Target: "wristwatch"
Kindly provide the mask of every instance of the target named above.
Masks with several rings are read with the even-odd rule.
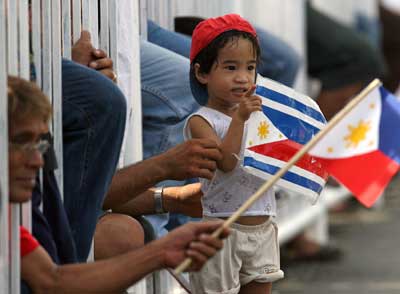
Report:
[[[158,214],[165,213],[163,206],[163,200],[162,202],[163,193],[163,189],[164,187],[160,186],[162,187],[157,187],[154,192],[154,204],[155,212]]]

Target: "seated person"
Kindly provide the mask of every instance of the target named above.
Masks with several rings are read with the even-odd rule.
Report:
[[[187,257],[191,257],[194,262],[190,270],[197,270],[222,247],[222,241],[211,237],[210,233],[216,229],[222,223],[213,222],[186,225],[172,232],[165,237],[136,250],[111,258],[102,261],[85,264],[72,264],[60,266],[54,263],[44,248],[21,226],[21,251],[22,257],[21,264],[22,278],[35,293],[45,292],[49,293],[70,292],[82,293],[91,292],[121,292],[142,278],[147,274],[163,267],[175,267]],[[50,144],[40,138],[48,132],[48,121],[50,117],[51,107],[47,98],[35,84],[13,77],[9,77],[8,82],[9,153],[9,184],[10,202],[21,203],[29,200],[31,196],[38,170],[44,165],[43,156]],[[140,174],[145,183],[149,178],[157,178],[160,171],[156,165],[154,170]],[[143,171],[146,164],[142,162]],[[229,232],[225,230],[223,236]]]
[[[150,213],[154,213],[154,189],[146,192],[146,188],[137,191],[138,185],[132,183],[132,172],[141,165],[137,165],[133,171],[128,167],[119,171],[114,175],[124,132],[126,107],[125,99],[119,89],[112,81],[115,77],[112,66],[112,60],[102,51],[91,46],[90,33],[83,31],[81,37],[72,48],[72,57],[74,61],[63,60],[63,129],[64,151],[64,202],[74,238],[79,262],[86,261],[97,220],[102,208],[134,216]],[[218,157],[219,152],[212,143],[204,141],[191,141],[151,160],[153,167],[164,169],[162,177],[151,179],[152,184],[146,183],[148,187],[166,178],[184,178],[192,173],[207,173],[209,177],[216,165],[212,161],[214,156]],[[94,249],[103,252],[113,248],[129,248],[131,243],[136,244],[136,240],[128,236],[138,236],[142,229],[136,221],[125,215],[107,214],[101,219],[96,236],[97,244]],[[162,190],[165,210],[186,213],[193,216],[201,214],[198,210],[200,193],[200,185],[192,185],[181,188],[173,187]],[[113,240],[114,246],[101,247],[108,240]],[[132,201],[140,192],[146,193]],[[126,230],[134,232],[130,235],[126,234]],[[110,238],[110,234],[115,234],[115,238]]]

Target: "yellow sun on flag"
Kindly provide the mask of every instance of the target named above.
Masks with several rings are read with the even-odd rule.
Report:
[[[264,139],[267,138],[267,137],[269,133],[269,126],[266,121],[263,121],[262,123],[261,121],[258,127],[258,135],[260,139]]]
[[[359,143],[366,139],[367,134],[371,127],[370,126],[370,122],[363,122],[363,120],[360,120],[357,126],[353,127],[355,126],[350,125],[349,124],[348,129],[350,133],[345,137],[343,138],[347,141],[346,148],[353,147],[357,148]]]

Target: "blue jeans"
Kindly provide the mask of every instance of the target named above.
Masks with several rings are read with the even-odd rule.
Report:
[[[67,60],[62,60],[63,128],[64,190],[64,203],[78,252],[79,261],[86,261],[88,255],[98,216],[101,211],[103,201],[107,192],[116,168],[119,157],[125,126],[126,108],[126,101],[121,91],[112,81],[96,71]]]
[[[182,142],[183,140],[183,125],[186,117],[190,114],[197,110],[199,106],[191,94],[189,83],[189,64],[187,59],[173,52],[153,44],[142,40],[140,44],[141,52],[141,86],[142,100],[143,122],[143,133],[144,155],[145,158],[161,153]]]
[[[277,37],[270,33],[256,26],[256,31],[258,36],[261,49],[260,63],[257,67],[258,72],[263,76],[271,79],[290,87],[292,87],[295,81],[301,62],[299,55],[295,52],[293,48]]]
[[[183,141],[183,127],[186,117],[198,109],[199,106],[191,94],[189,83],[189,63],[187,59],[173,52],[153,44],[145,41],[141,41],[141,83],[143,122],[143,141],[144,157],[147,158],[163,152],[180,143]],[[162,215],[147,216],[146,218],[152,223],[157,235],[162,235],[167,232],[164,228],[168,221],[168,214]],[[181,185],[181,182],[168,181],[161,184],[164,185]]]
[[[145,158],[161,153],[183,141],[183,126],[186,117],[198,109],[199,105],[192,96],[189,83],[189,72],[190,66],[188,57],[190,52],[191,39],[184,35],[163,29],[152,21],[148,21],[148,42],[141,41],[141,74],[143,118],[143,144]],[[262,48],[261,62],[258,70],[260,74],[269,77],[289,86],[293,85],[300,63],[299,58],[292,48],[272,35],[262,30],[257,30]],[[170,222],[168,228],[172,228],[179,224],[185,223],[189,218],[179,215],[165,215],[146,216],[152,224],[157,234],[162,236],[167,231],[163,228]],[[182,183],[168,182],[163,184],[173,185]]]

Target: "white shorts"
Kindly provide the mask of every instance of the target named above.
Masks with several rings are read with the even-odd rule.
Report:
[[[279,247],[277,235],[278,232],[276,224],[270,219],[259,225],[250,226],[234,223],[231,227],[231,234],[224,242],[223,249],[205,264],[201,271],[196,273],[190,273],[190,281],[193,294],[230,294],[240,292],[240,287],[251,282],[268,283],[284,278],[284,274],[280,267]],[[203,221],[215,220],[215,218],[208,217],[204,217]]]

